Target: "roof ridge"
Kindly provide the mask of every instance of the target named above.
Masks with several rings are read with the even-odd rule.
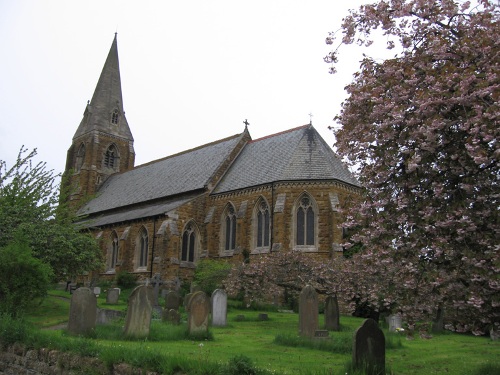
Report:
[[[198,150],[201,149],[220,143],[236,138],[242,135],[242,133],[238,134],[237,134],[205,144],[186,150],[170,155],[141,164],[135,167],[133,170],[143,167],[162,161]]]
[[[276,133],[259,138],[249,141],[249,143],[253,143],[266,139],[284,134],[295,131],[301,129],[306,128],[313,125],[309,124],[305,124],[307,125],[303,125],[290,129],[286,130]]]

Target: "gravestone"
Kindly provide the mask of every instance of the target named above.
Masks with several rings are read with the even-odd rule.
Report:
[[[314,338],[317,339],[327,339],[329,336],[329,331],[327,330],[316,330],[314,334]]]
[[[402,319],[401,315],[397,314],[392,314],[387,317],[387,320],[389,328],[389,332],[395,332],[401,328],[402,328]]]
[[[162,319],[165,322],[170,322],[177,325],[180,324],[181,320],[181,318],[180,314],[177,310],[173,309],[167,310],[166,308],[163,312]]]
[[[373,319],[366,319],[362,325],[355,331],[353,341],[352,362],[354,369],[365,371],[367,375],[381,375],[385,374],[385,337],[378,325]]]
[[[259,321],[266,321],[270,318],[268,318],[268,314],[264,313],[259,313],[258,318]]]
[[[104,309],[99,309],[98,307],[97,311],[96,324],[101,325],[109,324],[112,321],[124,317],[124,313],[120,311]]]
[[[110,288],[107,290],[106,303],[111,304],[117,304],[118,302],[120,293],[120,289],[118,288]]]
[[[179,309],[181,302],[181,298],[179,294],[175,291],[168,291],[165,296],[165,308],[168,310],[172,309],[177,310]]]
[[[98,296],[99,298],[99,296],[101,293],[101,288],[99,287],[95,287],[94,286],[93,291],[97,298]]]
[[[90,333],[95,328],[97,312],[97,298],[90,288],[82,287],[75,290],[72,295],[70,304],[69,319],[67,328],[69,333],[76,335],[85,335]]]
[[[211,298],[212,314],[212,326],[226,326],[227,322],[227,295],[225,291],[221,289],[216,289],[212,294]]]
[[[128,306],[125,324],[125,330],[124,332],[126,336],[140,338],[147,337],[149,333],[153,306],[153,288],[144,285],[142,285],[135,288],[130,295],[128,302]]]
[[[153,306],[159,306],[158,298],[160,293],[160,286],[164,284],[164,283],[159,273],[157,273],[149,280],[149,284],[154,287],[153,288]]]
[[[308,285],[302,289],[299,298],[299,335],[310,338],[314,337],[315,332],[318,328],[318,299],[317,294],[315,290],[312,286]]]
[[[207,297],[203,291],[199,291],[194,293],[191,297],[189,301],[188,320],[188,328],[189,334],[207,332],[208,328],[208,318],[210,310],[210,303]]]
[[[444,330],[444,318],[445,312],[443,308],[439,307],[437,311],[437,312],[435,320],[433,320],[432,325],[432,332],[437,333],[442,333]]]
[[[325,319],[325,329],[335,331],[340,331],[340,316],[338,302],[336,294],[335,296],[328,296],[325,301],[324,317]]]

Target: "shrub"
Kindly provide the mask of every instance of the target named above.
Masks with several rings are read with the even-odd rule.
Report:
[[[26,341],[26,338],[30,335],[32,331],[32,327],[27,322],[22,319],[17,319],[13,318],[10,314],[4,314],[0,313],[0,349],[5,350],[5,348],[17,342],[22,342]]]
[[[52,271],[50,266],[33,257],[32,252],[26,241],[20,238],[17,238],[6,247],[0,248],[0,282],[0,313],[8,314],[14,317],[22,315],[28,306],[33,304],[33,299],[45,296],[49,287],[52,276]]]
[[[258,371],[253,364],[252,360],[248,357],[244,355],[239,355],[234,357],[229,360],[226,375],[254,375],[258,374]]]
[[[197,285],[208,295],[211,295],[214,290],[222,287],[222,283],[224,279],[228,276],[231,266],[228,262],[218,260],[204,259],[198,263],[195,272],[193,281]]]
[[[137,280],[136,282],[136,278],[133,274],[123,271],[122,271],[117,274],[116,279],[117,286],[124,289],[130,289],[136,286]]]

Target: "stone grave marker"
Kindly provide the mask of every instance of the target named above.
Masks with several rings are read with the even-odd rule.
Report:
[[[97,298],[98,296],[99,298],[99,296],[101,293],[101,288],[99,287],[95,287],[94,286],[93,291]]]
[[[125,336],[140,338],[147,337],[149,333],[153,307],[153,288],[143,285],[142,285],[135,288],[130,295],[128,302],[128,306],[125,324]]]
[[[382,331],[373,319],[366,319],[362,325],[355,331],[353,341],[352,360],[353,368],[366,371],[366,375],[381,375],[385,374],[385,337]]]
[[[444,330],[444,318],[445,312],[443,308],[439,307],[437,311],[436,318],[433,320],[432,325],[432,332],[437,333],[442,333]]]
[[[168,310],[172,309],[177,310],[179,309],[181,302],[181,298],[179,294],[175,291],[168,291],[165,296],[165,308]]]
[[[164,283],[159,273],[157,273],[149,280],[149,284],[153,287],[153,306],[159,306],[158,298],[160,293],[160,286],[164,284]]]
[[[315,332],[318,328],[318,299],[317,294],[315,290],[312,286],[308,285],[302,289],[299,298],[299,335],[310,338],[314,337]]]
[[[397,314],[392,314],[387,317],[387,321],[389,326],[389,332],[395,332],[399,329],[402,328],[402,319],[401,315]]]
[[[198,291],[193,294],[189,301],[188,312],[188,330],[190,334],[197,333],[207,332],[208,328],[208,318],[210,310],[210,303],[207,297],[204,292]]]
[[[90,288],[82,287],[75,290],[72,295],[70,304],[69,319],[67,328],[69,333],[76,335],[85,335],[91,332],[95,328],[97,312],[97,297]]]
[[[181,320],[181,318],[180,314],[177,310],[173,309],[167,310],[166,308],[163,312],[162,319],[165,322],[170,322],[177,325],[180,324]]]
[[[258,316],[258,320],[261,321],[267,321],[269,318],[267,313],[259,313]]]
[[[217,289],[212,293],[211,300],[212,322],[212,326],[227,326],[227,295],[225,291],[221,289]]]
[[[338,302],[336,294],[335,296],[328,296],[325,301],[324,317],[325,321],[325,329],[335,331],[340,331],[340,316]]]
[[[117,304],[119,299],[120,291],[120,289],[118,288],[109,288],[107,291],[106,299],[106,303],[111,304]]]

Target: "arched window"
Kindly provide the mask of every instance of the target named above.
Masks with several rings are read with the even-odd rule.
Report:
[[[75,165],[75,169],[76,171],[80,171],[82,166],[84,162],[85,155],[85,151],[86,151],[84,143],[81,143],[79,147],[76,156]]]
[[[114,145],[110,145],[106,151],[104,157],[104,165],[105,167],[114,169],[117,165],[117,161],[118,155],[116,147]]]
[[[294,225],[295,233],[295,246],[300,250],[311,251],[316,249],[317,223],[316,225],[317,217],[317,210],[315,202],[309,194],[303,193],[297,201],[295,206],[294,215],[295,227]]]
[[[190,262],[195,262],[197,256],[198,242],[197,230],[196,226],[193,222],[189,222],[186,226],[183,232],[182,241],[182,246],[181,261]]]
[[[224,242],[222,247],[223,251],[234,251],[236,247],[236,212],[234,207],[232,204],[228,204],[225,209],[223,214],[222,221],[222,238]]]
[[[142,227],[137,237],[136,242],[136,268],[144,271],[147,267],[148,257],[148,234],[146,228]]]
[[[118,255],[119,245],[117,233],[113,231],[110,237],[110,242],[108,248],[108,272],[113,272],[116,266],[118,259]]]
[[[255,207],[253,215],[254,246],[254,252],[265,252],[269,250],[270,242],[270,211],[269,206],[266,200],[262,196],[258,201]]]
[[[119,113],[118,109],[115,109],[112,114],[111,119],[111,123],[116,125],[117,123],[118,125],[119,117]]]

